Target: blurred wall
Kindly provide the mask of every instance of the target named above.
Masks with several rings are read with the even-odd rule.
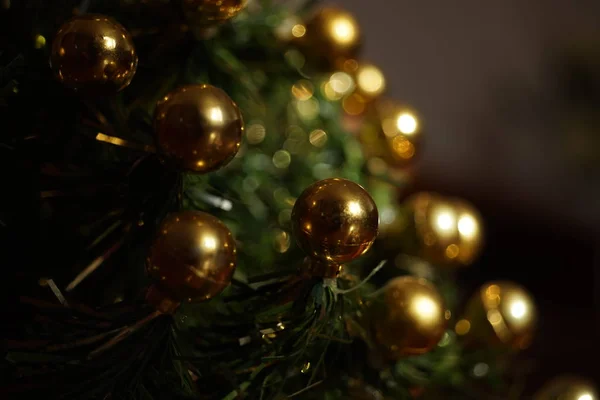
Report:
[[[551,217],[575,228],[594,229],[600,226],[600,175],[597,170],[590,172],[589,160],[582,160],[593,146],[598,149],[591,162],[600,162],[600,143],[588,132],[574,136],[562,103],[556,60],[563,48],[590,42],[600,48],[600,2],[596,0],[518,0],[492,1],[460,0],[455,1],[435,0],[408,1],[404,0],[339,0],[338,4],[352,11],[363,28],[364,42],[363,58],[379,65],[387,76],[389,94],[414,105],[421,113],[427,134],[420,170],[419,182],[471,197],[497,202],[499,206],[546,218]]]

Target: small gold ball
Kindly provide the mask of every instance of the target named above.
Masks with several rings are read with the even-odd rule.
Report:
[[[547,383],[534,395],[533,400],[600,400],[600,395],[596,387],[589,381],[575,376],[560,376]]]
[[[525,349],[529,346],[533,338],[537,322],[537,310],[532,297],[528,291],[518,284],[507,281],[487,282],[476,292],[468,303],[463,318],[463,326],[469,325],[469,329],[463,333],[466,340],[489,345],[494,343],[501,344],[517,350]]]
[[[459,266],[472,264],[480,254],[484,241],[483,226],[482,219],[478,211],[470,204],[463,200],[455,198],[447,198],[434,193],[421,192],[414,195],[406,201],[406,205],[412,217],[411,234],[418,243],[417,248],[407,250],[415,255],[422,257],[428,261],[441,266]]]
[[[355,58],[360,47],[361,39],[360,27],[352,14],[340,8],[332,6],[320,8],[305,24],[299,24],[293,28],[294,43],[298,45],[301,51],[310,59],[312,64],[318,68],[332,71],[340,68],[347,59]]]
[[[365,155],[368,159],[375,158],[380,158],[389,166],[395,169],[405,169],[413,165],[421,151],[422,128],[420,118],[412,108],[387,98],[377,98],[367,104],[365,108],[365,127],[358,133]],[[356,93],[367,103],[368,97],[365,93],[361,94],[357,91]]]
[[[89,94],[113,94],[127,87],[133,78],[137,68],[138,60],[137,54],[131,37],[124,27],[107,16],[90,14],[78,16],[64,23],[55,35],[52,45],[50,61],[56,79],[69,88]]]
[[[292,221],[294,235],[300,247],[311,257],[335,264],[340,264],[348,262],[357,258],[369,250],[377,236],[379,218],[377,208],[371,196],[359,185],[348,180],[337,178],[332,178],[319,181],[306,188],[295,202],[292,212]]]
[[[242,116],[237,106],[223,90],[210,85],[203,84],[183,86],[171,92],[158,102],[155,110],[154,117],[155,140],[159,150],[168,162],[183,170],[200,173],[206,173],[217,169],[229,163],[237,153],[240,147],[244,128]]]
[[[151,247],[147,261],[147,273],[154,279],[157,290],[163,292],[166,297],[180,301],[191,300],[207,300],[217,295],[230,283],[235,267],[236,258],[235,241],[229,229],[218,219],[207,213],[195,211],[184,211],[171,214],[162,222],[157,235]]]
[[[435,287],[426,280],[413,277],[407,276],[393,279],[385,287],[381,299],[376,299],[372,305],[374,320],[374,331],[377,342],[385,348],[388,353],[389,358],[398,359],[405,356],[423,354],[433,349],[443,337],[447,325],[446,310],[443,299]]]

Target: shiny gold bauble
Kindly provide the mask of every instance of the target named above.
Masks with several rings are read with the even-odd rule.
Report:
[[[304,54],[310,64],[320,69],[332,71],[340,68],[347,59],[355,58],[360,47],[361,39],[360,27],[352,14],[340,8],[332,6],[320,8],[305,24],[298,24],[292,28],[293,41]]]
[[[489,345],[497,344],[516,350],[526,349],[531,343],[537,323],[537,310],[532,297],[528,291],[518,284],[507,281],[496,281],[484,284],[473,296],[468,303],[463,318],[456,323],[455,330],[458,336],[463,336],[466,342]]]
[[[417,241],[416,248],[408,251],[432,263],[442,266],[455,266],[468,265],[474,262],[481,250],[484,242],[482,220],[480,215],[476,209],[466,201],[455,198],[448,198],[434,193],[422,192],[410,197],[405,203],[411,215],[413,223],[409,229],[415,229],[411,233]]]
[[[78,16],[68,21],[62,25],[56,34],[52,44],[50,63],[56,78],[67,87],[88,94],[113,94],[127,87],[133,78],[138,64],[138,59],[132,38],[122,25],[107,16],[90,14]]]
[[[230,231],[220,220],[209,214],[197,211],[183,211],[170,214],[160,226],[147,258],[147,272],[155,281],[155,287],[154,292],[160,293],[152,298],[150,294],[147,298],[151,303],[153,298],[160,300],[169,299],[174,302],[185,301],[207,300],[219,294],[230,283],[236,264],[236,247],[234,239]],[[153,304],[160,309],[159,304]]]
[[[171,92],[158,102],[154,114],[154,122],[155,138],[158,149],[168,162],[180,169],[200,173],[206,173],[217,169],[227,164],[237,153],[240,148],[244,126],[241,114],[237,106],[223,90],[210,85],[200,84],[181,87]]]
[[[600,400],[600,395],[592,383],[584,379],[574,376],[561,376],[552,380],[543,386],[533,397],[534,400]]]
[[[365,113],[365,123],[359,134],[360,139],[366,158],[371,159],[376,158],[392,168],[405,168],[413,164],[421,149],[421,143],[422,129],[419,117],[412,108],[389,99],[381,98],[367,106]]]
[[[388,357],[392,359],[398,359],[406,356],[423,354],[433,349],[443,336],[447,323],[444,301],[436,288],[425,279],[406,276],[392,279],[384,288],[381,299],[376,299],[372,305],[373,325],[376,342],[384,348]]]
[[[376,205],[370,195],[359,185],[348,180],[337,178],[332,178],[319,181],[306,188],[295,202],[292,213],[293,232],[300,247],[311,257],[325,261],[332,264],[341,264],[354,260],[369,250],[377,236],[378,230],[378,213]]]
[[[183,0],[183,9],[185,17],[189,23],[201,26],[209,26],[221,24],[237,15],[245,7],[247,0]]]

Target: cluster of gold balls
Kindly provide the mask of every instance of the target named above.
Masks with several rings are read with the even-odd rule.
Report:
[[[351,14],[337,7],[323,7],[306,20],[289,25],[288,41],[310,59],[311,67],[326,74],[321,87],[326,98],[342,102],[347,127],[360,138],[369,171],[377,175],[410,166],[420,149],[422,127],[416,112],[409,107],[384,97],[385,79],[381,70],[371,63],[356,61],[361,42],[360,26]],[[160,312],[173,313],[183,301],[207,300],[222,292],[230,284],[236,263],[236,243],[230,230],[217,218],[197,210],[171,213],[161,224],[147,258],[147,272],[156,282],[147,292],[147,300]],[[171,91],[157,103],[154,115],[155,142],[159,155],[167,166],[193,173],[207,173],[227,165],[239,150],[244,126],[239,108],[223,90],[209,85],[186,85]],[[343,265],[363,255],[372,247],[379,230],[379,214],[374,201],[362,187],[351,181],[335,178],[319,181],[306,188],[296,201],[292,213],[293,231],[299,246],[308,256],[303,266],[311,276],[336,277]],[[113,95],[127,87],[136,73],[138,58],[132,38],[122,25],[108,17],[99,15],[82,15],[65,22],[57,32],[52,45],[50,63],[57,80],[82,95]],[[431,351],[446,333],[451,315],[434,284],[422,278],[404,276],[390,280],[372,303],[369,330],[388,359],[394,360]],[[432,263],[443,266],[469,265],[475,261],[483,244],[482,220],[476,209],[465,201],[429,193],[418,193],[405,202],[404,227],[418,244],[412,253]],[[519,351],[530,344],[536,324],[537,314],[533,298],[523,287],[507,281],[485,283],[469,301],[464,315],[452,326],[457,336],[464,338],[465,345],[496,343]],[[245,6],[246,0],[183,0],[182,5],[187,22],[203,29],[219,25],[237,15]],[[594,400],[597,396],[589,383],[570,377],[563,377],[552,382],[540,391],[536,399]],[[291,90],[297,98],[305,95],[305,87],[299,84]]]

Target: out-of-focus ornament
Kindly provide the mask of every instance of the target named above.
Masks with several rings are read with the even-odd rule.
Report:
[[[158,230],[147,259],[147,272],[155,280],[155,284],[148,290],[147,301],[162,312],[172,312],[182,300],[190,302],[209,299],[219,294],[230,283],[236,264],[236,247],[234,239],[230,231],[220,220],[209,214],[197,211],[184,211],[171,214],[164,220]]]
[[[600,396],[597,390],[592,383],[584,379],[574,376],[560,376],[545,384],[534,396],[534,400],[599,400]]]
[[[463,200],[455,198],[446,198],[435,193],[421,192],[410,197],[405,203],[412,219],[411,223],[406,229],[415,231],[408,232],[416,241],[413,248],[404,250],[440,266],[452,266],[469,265],[477,258],[483,245],[483,228],[480,214],[472,205]]]
[[[67,87],[86,94],[100,95],[113,94],[123,89],[129,85],[136,71],[138,59],[132,38],[122,25],[107,16],[90,14],[75,17],[62,25],[56,34],[53,41],[50,58],[50,63],[57,80]]]
[[[355,57],[360,47],[361,37],[360,27],[352,14],[340,8],[328,6],[319,9],[305,24],[296,24],[292,28],[293,41],[314,67],[330,71],[340,69],[345,61]]]
[[[364,62],[360,62],[351,59],[344,62],[343,67],[343,71],[351,76],[354,83],[352,92],[344,99],[343,103],[345,111],[351,115],[356,115],[361,114],[366,109],[364,105],[379,97],[385,91],[386,85],[386,81],[383,72],[376,66],[370,63]],[[359,103],[363,106],[358,107]]]
[[[246,5],[247,0],[183,0],[182,7],[186,18],[188,22],[195,25],[208,27],[220,24],[236,16]]]
[[[398,359],[406,356],[422,354],[432,350],[442,338],[447,324],[446,311],[443,299],[436,288],[425,279],[408,276],[395,278],[386,284],[380,297],[375,299],[371,306],[373,322],[373,329],[376,341],[380,345],[386,350],[386,355],[392,359]]]
[[[378,230],[378,213],[376,205],[370,195],[359,185],[348,180],[337,178],[332,178],[316,182],[305,189],[295,202],[292,212],[292,217],[293,232],[298,244],[312,259],[314,264],[327,265],[328,269],[339,270],[340,265],[358,258],[369,250],[377,236]]]
[[[378,159],[391,169],[403,169],[412,165],[420,150],[421,140],[421,125],[418,115],[410,108],[389,99],[380,99],[368,105],[364,119],[364,125],[358,134],[363,150],[367,159]]]
[[[483,343],[487,345],[500,344],[516,350],[526,349],[531,343],[537,323],[537,310],[532,297],[528,291],[516,283],[505,281],[497,281],[484,284],[473,296],[468,303],[463,318],[456,323],[455,330],[459,336],[463,336],[466,342]]]
[[[180,169],[200,173],[206,173],[217,169],[227,164],[236,154],[240,148],[244,126],[241,114],[237,106],[223,90],[210,85],[201,84],[184,86],[174,90],[157,103],[154,115],[155,140],[160,153],[171,163]]]

